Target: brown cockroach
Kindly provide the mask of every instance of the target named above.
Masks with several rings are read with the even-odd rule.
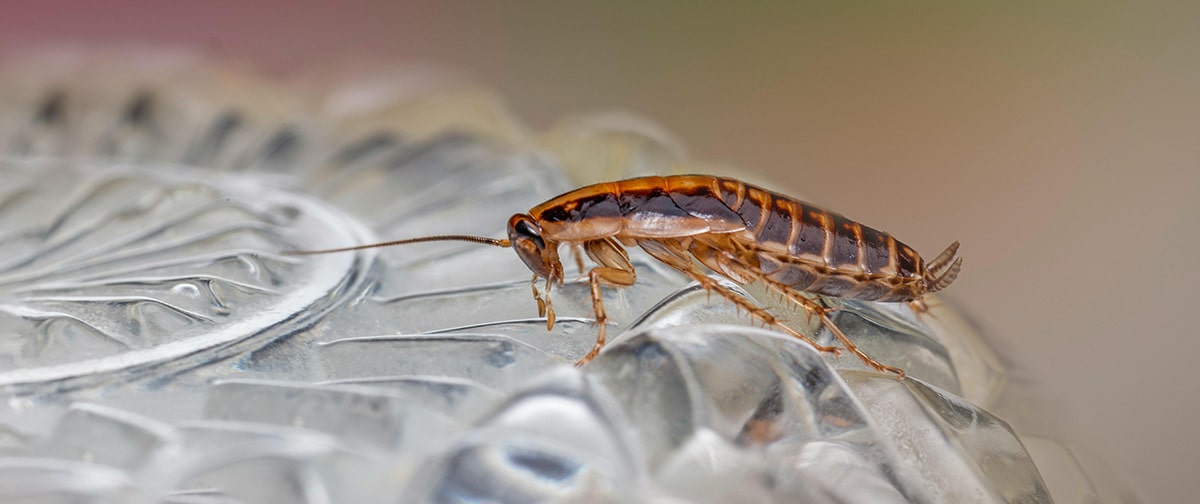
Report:
[[[843,346],[873,368],[905,376],[901,369],[884,365],[861,351],[827,316],[829,310],[800,292],[868,301],[920,303],[924,295],[942,290],[957,278],[961,265],[956,241],[927,265],[918,253],[895,238],[823,208],[731,178],[698,175],[644,177],[587,186],[560,195],[508,220],[507,239],[457,235],[440,235],[336,249],[291,252],[295,254],[319,254],[432,241],[461,240],[513,249],[533,273],[533,296],[549,330],[555,323],[549,292],[552,285],[564,282],[563,267],[558,252],[561,243],[570,246],[581,272],[584,268],[580,249],[599,266],[587,271],[598,334],[593,348],[575,364],[579,367],[593,359],[606,343],[606,318],[600,286],[623,287],[635,284],[637,275],[624,247],[639,246],[643,251],[731,302],[765,324],[776,327],[824,352],[840,353],[840,349],[821,345],[780,322],[772,314],[715,281],[696,262],[721,276],[741,284],[759,282],[819,318]],[[545,278],[545,293],[537,289],[538,279]]]

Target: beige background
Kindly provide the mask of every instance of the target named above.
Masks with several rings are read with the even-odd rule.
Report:
[[[1068,440],[1107,463],[1145,502],[1186,502],[1196,496],[1198,386],[1191,368],[1200,345],[1193,319],[1200,284],[1200,4],[1096,3],[1046,5],[866,3],[850,7],[793,3],[784,8],[625,3],[431,3],[353,2],[300,4],[282,1],[239,3],[78,2],[0,5],[0,44],[73,41],[178,43],[287,70],[347,53],[442,64],[462,69],[509,97],[516,112],[542,128],[563,114],[622,107],[653,116],[687,143],[694,156],[768,173],[780,186],[894,234],[930,256],[955,239],[962,240],[966,268],[949,292],[979,320],[1013,369],[1014,393],[1002,407],[1018,429]]]

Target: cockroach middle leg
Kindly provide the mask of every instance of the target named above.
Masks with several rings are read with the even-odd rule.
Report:
[[[583,254],[581,251],[581,246],[577,243],[572,243],[570,247],[571,253],[578,269],[578,271],[581,275],[585,274],[585,267],[583,259]]]
[[[636,272],[625,251],[614,239],[586,241],[583,247],[589,257],[601,266],[591,269],[587,275],[589,281],[595,321],[598,327],[597,339],[592,349],[576,363],[577,367],[585,364],[597,356],[606,343],[607,316],[603,305],[601,284],[614,287],[633,286],[636,282]]]
[[[597,356],[606,343],[607,317],[602,298],[601,284],[616,287],[622,287],[634,285],[636,278],[634,271],[607,267],[598,267],[589,271],[588,275],[594,314],[594,319],[597,326],[597,337],[593,348],[583,357],[576,362],[574,366],[579,367],[589,362]]]

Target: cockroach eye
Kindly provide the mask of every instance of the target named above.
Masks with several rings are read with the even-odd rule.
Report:
[[[520,221],[515,228],[518,236],[533,240],[539,249],[544,249],[546,245],[538,230],[527,221]]]

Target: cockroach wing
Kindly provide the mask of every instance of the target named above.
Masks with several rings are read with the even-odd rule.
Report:
[[[712,192],[707,185],[691,184],[676,188],[677,184],[672,183],[668,194],[677,206],[692,216],[703,220],[707,223],[710,233],[727,233],[739,231],[746,229],[745,221]]]
[[[645,191],[631,192],[622,192],[618,200],[623,220],[623,234],[636,237],[661,238],[690,236],[711,232],[709,222],[705,219],[694,216],[678,206],[666,191],[657,187]]]

